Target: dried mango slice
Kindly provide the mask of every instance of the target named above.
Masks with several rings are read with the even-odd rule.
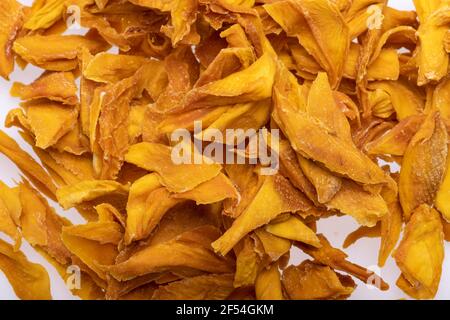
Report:
[[[138,205],[134,208],[129,206],[127,207],[128,217],[127,215],[126,243],[130,243],[131,241],[145,239],[156,227],[166,212],[173,207],[183,201],[178,199],[173,198],[168,190],[162,186],[153,190],[149,190],[142,206]]]
[[[246,69],[233,73],[222,79],[195,88],[188,92],[182,104],[169,110],[170,113],[191,110],[207,106],[219,106],[256,101],[263,100],[271,97],[272,87],[276,69],[276,64],[272,53],[267,52]],[[241,83],[247,83],[243,87]]]
[[[84,78],[97,82],[106,83],[115,83],[126,78],[133,76],[142,65],[148,63],[148,59],[140,56],[128,55],[118,55],[105,52],[101,52],[93,57],[86,65],[83,71]],[[154,63],[157,64],[156,60]]]
[[[400,200],[404,213],[405,220],[409,220],[412,211],[422,204],[432,204],[435,198],[444,177],[447,155],[447,132],[439,113],[435,112],[428,115],[418,132],[414,136],[409,144],[404,156],[400,173],[399,188]]]
[[[133,255],[127,260],[118,264],[107,267],[108,272],[119,281],[129,280],[142,275],[154,272],[159,272],[173,269],[183,267],[215,273],[228,273],[235,269],[223,259],[214,254],[210,247],[210,243],[216,239],[220,234],[218,230],[210,226],[205,226],[181,234],[174,239],[145,247]],[[170,256],[166,252],[171,252]]]
[[[390,97],[392,105],[396,112],[398,120],[404,119],[410,116],[416,115],[422,112],[425,106],[424,102],[424,98],[416,88],[412,86],[408,83],[404,81],[383,81],[379,82],[374,82],[369,84],[368,87],[372,90],[382,90],[386,92]]]
[[[275,222],[267,225],[265,229],[272,234],[277,236],[283,238],[295,241],[298,241],[309,244],[316,247],[321,247],[320,241],[317,237],[314,231],[312,230],[298,218],[291,216],[288,220],[281,222]]]
[[[216,241],[212,245],[215,251],[225,255],[247,234],[253,230],[268,223],[282,213],[289,212],[295,212],[301,210],[305,210],[309,208],[309,201],[299,192],[282,176],[277,175],[275,176],[267,176],[255,197],[242,214],[234,221],[232,226]]]
[[[371,227],[361,226],[359,228],[347,235],[342,246],[345,249],[349,247],[355,243],[360,239],[365,238],[373,238],[380,237],[381,233],[381,229],[380,224],[375,225],[377,226]]]
[[[439,111],[443,119],[447,121],[450,119],[450,110],[448,106],[450,102],[450,78],[448,77],[444,79],[437,85],[433,94],[432,103],[433,108]]]
[[[256,298],[259,300],[283,300],[283,294],[280,276],[280,273],[278,269],[278,264],[274,263],[266,269],[260,271],[256,280],[255,287]]]
[[[420,42],[420,49],[417,62],[419,70],[418,71],[418,78],[417,82],[419,86],[425,85],[431,81],[439,81],[448,74],[449,58],[444,46],[444,40],[448,29],[448,25],[450,14],[450,10],[447,3],[445,1],[441,1],[439,7],[431,6],[427,6],[427,10],[419,14],[420,25],[418,31],[418,35]]]
[[[115,181],[109,180],[88,180],[86,181],[82,181],[74,185],[64,186],[58,189],[56,193],[59,202],[63,208],[67,209],[84,202],[93,200],[106,195],[115,195],[119,197],[128,197],[129,186],[121,184]]]
[[[73,108],[64,106],[58,103],[52,102],[45,102],[37,101],[35,102],[29,102],[24,105],[26,111],[26,115],[30,128],[36,139],[36,146],[43,149],[47,149],[57,143],[57,141],[74,128],[77,122],[78,114],[77,110]]]
[[[46,270],[41,265],[30,262],[22,252],[16,252],[13,247],[2,240],[0,240],[0,269],[8,279],[12,286],[16,294],[20,299],[29,300],[48,300],[52,299],[50,289],[50,280]]]
[[[194,200],[197,205],[205,204],[209,204],[222,201],[229,198],[239,199],[240,196],[238,192],[231,181],[224,174],[220,173],[217,176],[208,181],[204,182],[197,186],[193,189],[185,192],[172,194],[172,197],[176,199],[183,199]]]
[[[326,205],[329,209],[336,209],[355,218],[361,225],[372,227],[384,216],[388,213],[388,208],[383,198],[378,194],[374,194],[370,192],[363,190],[363,188],[354,182],[344,179],[341,189],[339,191]]]
[[[170,38],[172,42],[172,46],[176,47],[179,42],[185,42],[186,38],[194,38],[193,41],[187,41],[188,44],[197,44],[201,37],[197,34],[195,34],[195,30],[193,25],[197,18],[197,1],[193,0],[183,0],[181,1],[172,1],[171,16],[171,20],[170,25],[163,26],[161,29],[162,33],[166,34]],[[191,33],[194,32],[194,35]]]
[[[384,266],[388,257],[391,253],[395,247],[400,237],[400,234],[402,230],[403,222],[402,220],[403,214],[400,204],[397,200],[393,202],[388,205],[389,210],[388,214],[383,217],[381,221],[381,241],[378,260],[378,266]]]
[[[450,188],[450,157],[447,156],[447,159],[445,173],[443,180],[436,195],[435,201],[435,205],[446,221],[450,221],[450,208],[449,204]]]
[[[268,232],[263,228],[261,228],[254,231],[259,240],[262,244],[265,254],[267,254],[272,261],[278,261],[278,259],[290,251],[291,245],[291,241],[283,238],[278,237]]]
[[[429,299],[434,297],[438,289],[440,279],[442,270],[442,263],[444,258],[443,235],[442,224],[438,212],[426,205],[421,205],[412,213],[411,218],[406,227],[404,236],[394,255],[397,264],[401,270],[402,274],[397,283],[401,289],[413,297],[420,299]]]
[[[6,0],[1,2],[0,7],[0,21],[2,21],[0,27],[0,76],[8,80],[9,74],[14,70],[14,53],[12,49],[14,42],[22,27],[24,18],[24,8],[20,3],[15,0]]]
[[[71,224],[66,220],[57,215],[54,210],[50,207],[45,199],[25,181],[19,185],[19,193],[21,204],[23,209],[20,219],[20,224],[23,237],[33,246],[41,249],[60,263],[67,264],[70,258],[70,254],[62,242],[61,237],[61,233],[62,227]]]
[[[261,261],[255,249],[255,245],[254,240],[249,237],[245,237],[240,243],[237,247],[236,260],[236,271],[234,276],[234,280],[233,284],[235,288],[249,286],[254,286],[260,267]]]
[[[342,184],[342,179],[333,175],[333,174],[326,169],[321,167],[310,160],[298,155],[297,158],[303,173],[312,184],[316,191],[317,195],[317,199],[319,203],[327,203],[338,193],[341,188]]]
[[[13,213],[9,209],[4,201],[2,196],[2,198],[0,201],[0,232],[4,233],[10,237],[15,241],[14,249],[17,250],[21,247],[21,235],[19,231],[13,218]]]
[[[34,31],[40,29],[46,29],[50,27],[55,23],[61,19],[65,8],[65,0],[48,0],[39,8],[32,10],[32,13],[28,16],[24,25],[24,28]]]
[[[100,266],[113,264],[118,253],[117,248],[114,244],[107,243],[103,244],[94,240],[90,240],[79,236],[73,235],[63,228],[61,236],[63,242],[69,251],[75,255],[102,279],[106,279],[106,274]]]
[[[18,166],[24,173],[28,177],[38,186],[40,190],[53,199],[55,199],[56,187],[51,178],[48,174],[29,154],[22,150],[16,142],[4,132],[0,130],[0,151]]]
[[[78,237],[99,242],[101,244],[113,244],[118,245],[121,240],[123,236],[123,232],[121,226],[117,222],[111,221],[100,221],[96,222],[90,222],[86,224],[82,225],[69,226],[65,227],[62,231],[72,236]]]
[[[17,97],[23,100],[34,100],[44,98],[54,101],[60,102],[64,104],[75,105],[78,103],[77,88],[73,74],[69,72],[62,72],[60,73],[45,73],[40,77],[29,85],[25,85],[17,82],[13,84],[10,92],[12,96]]]
[[[341,275],[335,272],[332,268],[314,263],[308,260],[307,260],[298,266],[290,266],[283,272],[282,281],[287,293],[290,298],[295,300],[316,299],[340,299],[348,297],[353,292],[356,285],[350,277]]]
[[[173,149],[167,146],[161,144],[149,143],[144,142],[131,146],[125,157],[126,161],[134,164],[147,170],[157,172],[160,176],[160,182],[171,191],[176,192],[185,192],[191,190],[200,184],[213,178],[218,175],[222,167],[218,164],[207,164],[208,160],[203,159],[203,164],[181,164],[177,165],[172,162],[171,158]]]
[[[378,138],[368,143],[365,148],[369,154],[378,155],[384,155],[403,156],[411,140],[422,124],[425,119],[425,115],[414,115],[401,120],[396,126]]]
[[[207,275],[189,278],[178,281],[172,282],[167,285],[159,287],[153,294],[152,299],[157,300],[224,300],[231,294],[234,289],[232,282],[233,278],[232,274],[210,274],[212,275]]]
[[[50,35],[46,36],[38,35],[30,35],[17,39],[14,43],[13,49],[24,60],[37,66],[41,66],[48,70],[59,71],[69,71],[75,69],[78,63],[77,58],[78,51],[84,46],[93,54],[102,51],[107,48],[104,42],[97,39],[91,39],[86,37],[75,35]],[[47,44],[44,46],[40,45],[43,43]]]
[[[386,182],[386,177],[380,168],[353,146],[349,143],[329,134],[325,126],[302,111],[294,112],[291,105],[275,87],[275,119],[291,142],[291,144],[295,151],[305,156],[321,163],[331,171],[347,176],[357,182],[368,184],[382,184]],[[307,135],[309,137],[306,142]]]
[[[366,283],[370,284],[375,283],[378,288],[382,290],[386,290],[389,289],[389,285],[375,273],[365,268],[353,263],[349,262],[346,254],[338,249],[333,248],[328,241],[323,235],[318,235],[322,246],[317,248],[299,243],[299,247],[306,253],[315,259],[319,263],[326,265],[333,269],[340,270],[346,272]]]

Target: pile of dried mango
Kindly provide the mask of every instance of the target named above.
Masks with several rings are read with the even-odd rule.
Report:
[[[35,0],[30,8],[14,0],[1,0],[0,5],[0,75],[7,80],[15,65],[22,68],[32,64],[44,70],[40,77],[28,84],[14,83],[10,94],[23,102],[5,116],[5,127],[17,127],[23,139],[33,147],[35,157],[24,151],[14,139],[0,131],[0,151],[20,168],[23,178],[14,188],[0,183],[0,229],[12,242],[0,241],[0,270],[6,275],[19,299],[51,299],[50,283],[46,268],[29,261],[20,249],[24,239],[68,280],[68,267],[77,266],[81,272],[81,285],[71,287],[72,293],[84,299],[344,299],[351,295],[357,284],[376,280],[381,291],[390,287],[375,273],[351,262],[343,251],[333,247],[323,234],[317,234],[316,221],[332,216],[350,215],[362,226],[346,238],[345,247],[366,236],[381,238],[378,263],[383,266],[391,253],[402,273],[395,284],[414,299],[433,299],[439,287],[444,255],[444,239],[450,239],[450,156],[448,149],[450,122],[450,0],[413,0],[417,11],[402,11],[390,8],[385,0]],[[176,164],[171,157],[174,145],[168,136],[179,128],[194,132],[194,121],[200,121],[209,129],[280,130],[279,144],[268,138],[264,143],[279,159],[279,171],[272,175],[261,174],[267,163],[221,164],[212,160],[191,164]],[[75,208],[87,223],[76,226],[55,211],[47,199],[57,202],[64,209]],[[294,246],[311,257],[298,265],[290,265],[290,251]],[[195,136],[204,145],[222,142]],[[390,171],[390,162],[401,166],[399,174]],[[70,32],[74,25],[84,28],[79,36]]]

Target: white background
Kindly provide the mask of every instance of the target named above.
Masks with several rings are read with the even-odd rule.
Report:
[[[11,86],[14,81],[28,83],[35,79],[42,71],[29,65],[25,70],[17,70],[12,74],[9,83],[0,77],[0,106],[2,110],[0,118],[0,127],[17,140],[24,149],[31,152],[31,148],[20,138],[15,129],[5,129],[3,123],[8,111],[18,106],[19,100],[10,97],[9,92]],[[392,286],[389,291],[381,292],[376,289],[371,289],[356,279],[358,286],[350,299],[400,299],[408,297],[394,285],[400,273],[391,257],[387,263],[381,271],[381,276]],[[356,229],[358,225],[349,217],[321,219],[318,225],[318,231],[325,234],[335,247],[340,248],[347,234]],[[376,266],[380,239],[376,239],[363,239],[344,251],[349,255],[350,260],[363,266]],[[52,294],[54,299],[74,299],[53,267],[32,249],[29,244],[24,241],[21,249],[31,261],[44,265],[50,274]],[[20,172],[5,156],[0,155],[0,180],[11,186],[15,185],[15,181],[20,181]],[[436,299],[450,299],[449,285],[450,281],[450,259],[446,259],[443,266],[443,271],[440,288]],[[4,275],[0,271],[0,299],[18,299]],[[390,6],[400,9],[413,10],[412,0],[389,0]],[[59,209],[58,205],[50,202],[58,210],[59,214],[68,218],[75,223],[82,223],[82,219],[73,211],[64,211]],[[309,257],[296,250],[292,254],[292,263],[297,264]],[[450,243],[445,243],[446,253],[450,255]],[[21,0],[23,4],[30,5],[33,0]],[[8,239],[0,234],[0,238],[6,240]]]

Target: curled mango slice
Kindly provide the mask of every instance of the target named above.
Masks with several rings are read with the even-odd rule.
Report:
[[[266,176],[264,182],[258,192],[243,213],[234,221],[232,226],[216,241],[212,245],[215,251],[224,255],[228,253],[238,241],[251,231],[268,223],[282,213],[289,212],[295,212],[301,210],[306,210],[309,206],[309,201],[300,193],[282,176],[277,175],[275,176]]]
[[[420,299],[429,299],[434,297],[438,289],[442,268],[442,262],[444,257],[443,236],[443,229],[439,213],[435,210],[426,205],[421,205],[412,213],[411,218],[406,226],[404,236],[394,254],[395,259],[402,273],[397,283],[401,289],[411,296]]]
[[[332,268],[314,263],[308,260],[306,260],[298,266],[291,266],[284,270],[282,280],[284,286],[290,298],[295,300],[318,299],[342,299],[347,297],[353,292],[356,285],[351,278],[335,272]]]
[[[15,252],[12,246],[0,239],[0,270],[5,274],[12,286],[15,292],[20,299],[29,300],[50,300],[51,298],[49,277],[47,272],[41,265],[30,262],[21,251]]]
[[[53,73],[45,73],[39,78],[29,85],[25,85],[21,83],[14,83],[11,89],[11,96],[18,97],[24,100],[34,100],[44,98],[54,101],[61,102],[65,104],[74,105],[78,103],[77,90],[73,74],[69,72],[57,72]]]
[[[447,155],[447,131],[438,112],[430,114],[410,142],[405,152],[400,173],[399,186],[400,201],[403,209],[406,220],[408,220],[412,211],[422,204],[432,204],[435,198],[444,177]]]
[[[14,41],[18,35],[22,27],[24,20],[24,8],[20,3],[15,0],[4,0],[0,6],[0,21],[2,21],[0,28],[0,76],[8,80],[9,74],[13,71],[14,65],[14,53],[12,49]]]

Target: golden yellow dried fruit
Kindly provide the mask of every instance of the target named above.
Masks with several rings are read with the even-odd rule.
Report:
[[[402,273],[397,283],[405,292],[415,298],[422,299],[429,299],[434,297],[438,289],[442,268],[442,263],[444,258],[443,235],[443,229],[439,213],[425,204],[418,207],[412,214],[410,220],[406,226],[404,236],[399,246],[396,250],[394,256],[399,267]]]

